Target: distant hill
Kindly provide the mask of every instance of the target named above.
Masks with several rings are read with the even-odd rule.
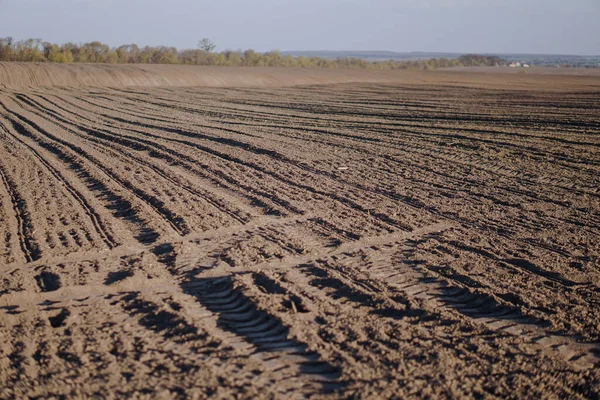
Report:
[[[438,58],[442,58],[455,59],[466,53],[438,52],[404,52],[382,51],[338,51],[318,50],[316,51],[281,51],[282,56],[289,55],[293,57],[318,57],[327,59],[348,58],[358,58],[373,62],[390,60],[401,61],[420,60]],[[579,67],[600,67],[600,56],[584,55],[539,54],[501,53],[484,53],[483,55],[500,57],[510,62],[517,61],[540,66],[562,66],[569,65]]]
[[[282,51],[281,55],[290,55],[293,57],[298,57],[302,56],[307,57],[317,57],[329,59],[344,58],[358,58],[370,61],[397,60],[417,60],[437,58],[449,58],[451,59],[460,57],[463,53],[424,52],[404,52],[382,51],[332,51],[323,50],[319,51]]]

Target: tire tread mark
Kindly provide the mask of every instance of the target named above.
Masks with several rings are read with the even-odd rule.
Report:
[[[47,146],[53,147],[60,153],[65,154],[55,143],[65,147],[78,154],[78,157],[83,157],[88,159],[113,180],[129,191],[142,202],[149,205],[172,229],[181,235],[189,233],[189,229],[181,217],[174,215],[174,213],[164,206],[164,203],[159,199],[146,193],[129,182],[119,178],[116,174],[106,167],[101,162],[85,152],[82,148],[59,138],[45,131],[37,124],[26,117],[11,111],[12,116],[11,121],[17,130],[40,144],[41,140],[37,138],[27,130],[23,123],[29,125],[42,135],[50,139],[51,143],[47,143]],[[10,112],[4,104],[3,106],[6,110]]]
[[[92,223],[96,232],[108,247],[110,249],[111,249],[119,245],[107,230],[100,217],[82,194],[78,192],[58,170],[53,167],[32,147],[20,139],[13,135],[10,135],[22,145],[29,149],[34,156],[51,174],[58,181],[62,184],[84,211]],[[5,127],[2,128],[6,131]]]
[[[65,152],[55,145],[50,142],[38,139],[30,132],[18,121],[11,119],[10,121],[16,131],[24,136],[29,138],[37,143],[43,148],[55,155],[71,169],[72,169],[88,188],[92,192],[97,193],[99,198],[105,203],[105,207],[110,210],[115,217],[126,221],[134,225],[137,231],[135,237],[141,243],[146,244],[155,242],[158,238],[158,233],[146,226],[145,222],[138,214],[129,201],[121,197],[112,191],[102,182],[91,174],[80,161],[73,156]]]
[[[285,200],[280,198],[274,193],[266,192],[255,186],[245,184],[231,176],[197,159],[194,159],[189,156],[156,142],[138,137],[125,135],[121,133],[120,136],[129,139],[138,143],[144,143],[150,146],[152,154],[171,162],[184,165],[196,174],[201,177],[209,180],[218,186],[224,186],[235,192],[240,194],[251,201],[252,205],[262,208],[267,215],[282,215],[280,211],[273,207],[271,203],[282,208],[287,211],[296,214],[304,213]],[[151,137],[155,140],[160,140],[187,145],[192,142],[169,138],[134,129],[133,128],[121,127],[121,131],[126,131],[146,137]],[[81,107],[69,101],[62,99],[66,103],[80,109]],[[104,124],[110,127],[110,124],[106,123]]]
[[[26,202],[20,195],[16,189],[15,183],[10,179],[0,162],[0,178],[7,189],[17,222],[19,243],[24,256],[27,262],[32,262],[41,258],[41,252],[38,245],[33,238],[32,221],[29,215]]]
[[[251,161],[246,161],[240,158],[222,151],[217,150],[207,146],[186,140],[167,138],[162,137],[163,140],[178,142],[202,151],[214,157],[245,166],[269,176],[276,180],[285,184],[291,187],[295,187],[336,201],[362,213],[366,213],[370,211],[365,207],[354,201],[344,196],[319,190],[315,187],[291,180],[283,175]],[[312,168],[307,168],[272,151],[254,147],[248,144],[230,139],[217,138],[183,130],[178,128],[174,128],[159,126],[138,121],[134,125],[144,127],[148,129],[171,132],[181,136],[193,138],[198,138],[217,143],[224,144],[245,150],[255,154],[268,156],[283,163],[290,164],[313,173]],[[412,231],[411,227],[397,221],[382,213],[374,213],[370,215],[380,221],[386,224],[405,231]],[[103,117],[128,125],[132,125],[131,121],[115,116],[99,113]],[[293,206],[289,205],[294,212],[301,214],[304,212]],[[86,100],[78,99],[95,106],[98,106]]]
[[[258,354],[272,353],[274,359],[280,359],[289,363],[291,367],[295,365],[300,375],[312,381],[324,383],[322,389],[331,388],[338,388],[331,383],[342,384],[337,380],[340,375],[340,370],[322,359],[318,353],[308,350],[305,344],[291,337],[288,329],[279,319],[258,307],[239,287],[235,287],[231,276],[221,277],[198,279],[184,283],[182,287],[184,293],[194,296],[202,305],[212,312],[218,315],[217,324],[223,329],[243,338],[254,345]]]
[[[200,197],[208,203],[239,222],[244,223],[248,222],[248,219],[241,216],[230,210],[206,193],[202,193],[189,185],[184,184],[169,176],[161,169],[154,165],[131,153],[126,153],[117,146],[111,143],[119,143],[128,148],[147,151],[153,153],[157,152],[155,148],[123,137],[111,136],[109,131],[102,129],[92,129],[78,124],[77,129],[90,134],[86,136],[77,133],[72,129],[66,126],[62,126],[73,133],[90,141],[98,143],[102,143],[101,139],[105,141],[103,145],[111,148],[127,157],[134,159],[139,163],[153,170],[159,175],[173,184],[177,187],[182,189],[193,195]],[[49,108],[45,107],[28,96],[24,96],[36,107],[43,110],[45,114],[53,115],[55,119],[72,126],[74,123],[56,113]],[[72,111],[65,110],[43,97],[39,96],[56,107],[64,111],[72,113]],[[37,113],[40,117],[47,118],[41,113]],[[87,120],[87,118],[78,115],[78,117]]]

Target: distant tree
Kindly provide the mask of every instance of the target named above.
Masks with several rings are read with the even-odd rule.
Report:
[[[115,50],[117,57],[117,63],[135,63],[139,62],[139,55],[140,51],[139,47],[135,44],[130,44],[128,45],[123,45],[119,47]]]
[[[226,65],[231,66],[239,66],[243,64],[243,60],[242,58],[241,51],[235,51],[225,50],[223,53],[226,59]]]
[[[32,62],[40,62],[45,61],[43,50],[44,47],[41,39],[29,39],[16,42],[14,46],[14,55],[10,58],[15,61]]]
[[[282,62],[282,58],[281,53],[277,50],[273,50],[269,52],[268,52],[263,55],[264,61],[264,65],[267,66],[272,67],[276,67],[281,66]]]
[[[9,61],[12,59],[13,47],[12,49],[13,43],[13,38],[11,37],[6,37],[4,38],[0,38],[0,60],[5,61]]]
[[[306,68],[310,67],[310,61],[307,57],[303,56],[299,56],[301,57],[296,58],[296,63],[298,67]]]
[[[212,52],[216,47],[216,46],[211,40],[207,38],[202,38],[198,43],[198,48],[201,50],[208,52]]]
[[[222,66],[226,66],[227,64],[227,59],[225,53],[221,52],[222,53],[217,54],[214,60],[214,65]]]
[[[466,54],[459,57],[459,61],[461,65],[466,66],[490,66],[501,65],[506,64],[505,60],[501,59],[500,57],[494,56],[489,56],[474,54]]]
[[[127,63],[170,64],[237,66],[260,66],[283,67],[320,68],[365,69],[428,70],[458,66],[503,65],[506,61],[496,56],[472,54],[465,54],[457,59],[435,58],[424,60],[409,60],[405,61],[393,60],[371,62],[364,59],[351,57],[334,59],[319,57],[293,57],[289,55],[283,55],[277,50],[264,53],[258,53],[250,49],[243,51],[242,50],[214,52],[215,46],[209,39],[205,38],[199,41],[198,48],[179,50],[173,47],[159,46],[146,46],[141,48],[134,44],[124,45],[114,48],[97,41],[82,44],[66,43],[61,45],[45,42],[39,39],[31,39],[14,42],[11,37],[0,38],[0,61],[44,62],[67,63]]]
[[[296,67],[295,61],[293,57],[290,55],[286,55],[282,60],[282,65],[286,67]]]
[[[44,56],[46,61],[56,63],[70,63],[74,61],[73,55],[68,48],[63,47],[50,43],[46,42],[43,44],[44,48]]]
[[[88,43],[84,43],[80,48],[80,62],[97,63],[106,63],[110,62],[111,58],[111,50],[109,46],[98,41]],[[115,53],[112,60],[116,59],[116,55]]]
[[[63,44],[61,47],[62,51],[66,54],[70,54],[71,62],[81,62],[82,50],[79,44],[78,44],[70,42]]]
[[[146,46],[140,50],[140,52],[139,57],[137,62],[145,64],[151,64],[154,57],[154,53],[156,52],[156,48],[150,47],[151,46]]]
[[[259,64],[261,56],[251,49],[249,49],[243,52],[243,65],[246,66],[256,66]]]

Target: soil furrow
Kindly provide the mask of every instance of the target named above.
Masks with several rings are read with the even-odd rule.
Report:
[[[60,125],[64,128],[73,132],[75,132],[67,126],[72,125],[77,126],[77,129],[86,133],[85,139],[108,146],[125,156],[134,160],[145,167],[154,171],[160,176],[177,187],[182,189],[195,196],[197,196],[239,222],[246,223],[249,217],[240,216],[238,212],[233,211],[221,204],[221,201],[205,191],[201,191],[168,175],[168,172],[149,162],[131,153],[130,148],[139,151],[145,151],[151,154],[156,153],[156,148],[118,136],[112,135],[109,131],[105,130],[94,129],[89,125],[83,125],[72,120],[67,119],[29,98],[28,99],[31,103],[44,111],[46,115],[51,115],[59,121],[68,125]],[[126,151],[114,144],[116,143],[120,144],[126,148]],[[173,163],[176,161],[172,158],[169,160]],[[84,117],[78,116],[80,118],[86,120]]]
[[[39,76],[40,66],[0,64],[0,76],[23,72],[22,80],[49,81],[53,87],[0,87],[0,232],[2,271],[0,282],[0,362],[0,398],[142,397],[162,398],[597,398],[600,392],[600,99],[595,75],[565,76],[566,69],[546,76],[531,69],[525,74],[441,71],[396,73],[419,77],[415,81],[249,88],[56,86],[55,80]],[[122,66],[122,74],[170,73],[181,66]],[[102,77],[114,67],[93,66]]]
[[[11,120],[16,131],[25,137],[29,138],[40,146],[56,156],[59,160],[66,164],[82,181],[88,188],[91,192],[96,193],[98,199],[102,201],[107,209],[111,211],[114,217],[126,221],[135,226],[136,238],[143,243],[152,243],[159,237],[158,233],[151,228],[146,226],[146,222],[140,217],[138,212],[129,201],[114,192],[103,182],[94,176],[82,162],[74,156],[63,151],[57,146],[49,142],[37,138],[26,129],[25,127],[15,120]]]
[[[12,112],[12,116],[23,122],[11,118],[11,121],[18,132],[38,142],[44,141],[46,139],[40,139],[30,132],[21,124],[24,123],[30,126],[43,137],[49,140],[44,142],[46,147],[54,149],[54,154],[62,154],[65,159],[67,154],[61,150],[59,146],[65,147],[80,157],[88,159],[92,163],[118,184],[128,190],[139,200],[147,204],[170,225],[173,229],[181,234],[190,233],[184,221],[175,215],[172,211],[165,207],[163,201],[147,193],[133,185],[130,181],[121,178],[104,165],[107,165],[89,154],[85,150],[80,147],[49,133],[33,121],[20,114]]]
[[[26,262],[30,262],[35,261],[41,258],[41,253],[38,245],[33,237],[33,222],[28,211],[26,200],[22,198],[16,188],[15,184],[6,172],[0,161],[0,177],[6,189],[9,194],[15,217],[17,221],[19,242],[22,251],[25,258]]]
[[[64,186],[74,199],[81,207],[92,223],[96,232],[109,249],[115,248],[118,244],[106,227],[100,216],[93,208],[82,194],[77,191],[61,174],[58,170],[52,167],[35,149],[16,137],[12,137],[19,142],[19,143],[30,150],[31,152],[39,161],[56,179],[60,184]]]
[[[334,386],[330,384],[340,376],[339,369],[321,360],[318,353],[309,351],[306,345],[291,337],[288,329],[275,317],[260,309],[238,288],[234,287],[230,277],[216,277],[200,281],[191,282],[187,287],[184,283],[182,287],[185,292],[196,297],[200,303],[219,316],[218,326],[239,336],[256,346],[258,352],[269,353],[287,363],[288,368],[295,364],[298,373],[318,382],[323,381],[328,383],[326,389],[340,388],[341,384]]]

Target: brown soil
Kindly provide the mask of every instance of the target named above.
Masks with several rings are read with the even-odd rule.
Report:
[[[215,88],[203,87],[18,87],[9,73],[0,97],[0,398],[129,398],[300,398],[598,398],[600,394],[600,87],[599,77],[452,73],[396,73],[395,81],[294,87]],[[315,80],[309,71],[282,71],[276,80],[302,73]],[[243,73],[267,76],[271,72],[256,69]],[[367,79],[341,72],[338,79]]]
[[[535,90],[543,87],[547,90],[568,90],[576,88],[585,90],[600,89],[600,70],[568,68],[555,69],[549,68],[532,68],[528,69],[480,67],[472,68],[458,68],[429,71],[383,70],[314,69],[252,67],[219,67],[176,65],[133,65],[32,63],[0,62],[0,88],[11,88],[60,86],[64,87],[85,86],[122,88],[129,87],[187,87],[191,86],[214,87],[286,87],[302,85],[354,83],[436,84],[458,86],[469,86],[489,88],[525,88]]]
[[[36,86],[81,86],[140,87],[193,86],[216,87],[254,87],[258,86],[277,87],[284,86],[357,82],[382,82],[414,80],[418,72],[409,75],[390,71],[374,71],[325,69],[222,67],[193,66],[185,65],[116,65],[94,64],[71,64],[67,65],[43,63],[12,63],[0,62],[0,85],[11,87]]]

